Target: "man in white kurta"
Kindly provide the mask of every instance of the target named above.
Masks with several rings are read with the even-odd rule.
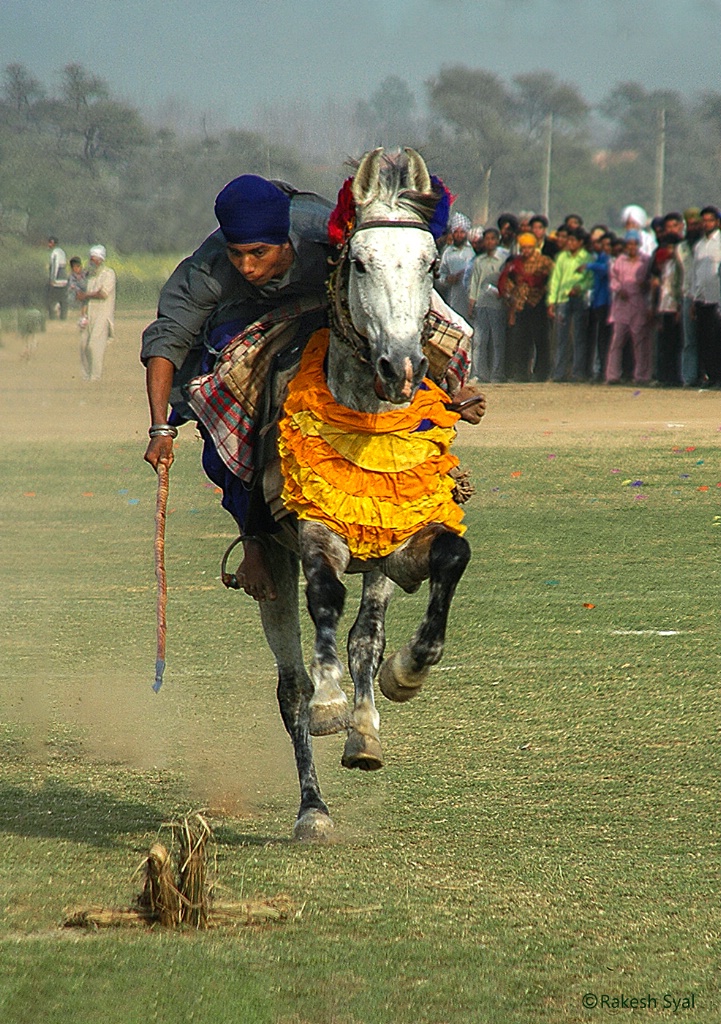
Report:
[[[468,264],[475,257],[475,252],[468,240],[468,232],[471,226],[470,220],[462,214],[452,214],[450,222],[453,242],[445,248],[442,254],[439,267],[438,281],[442,295],[450,307],[462,316],[467,313],[468,297],[464,282],[464,273]]]
[[[105,264],[106,249],[98,244],[90,249],[90,264],[86,291],[78,296],[79,300],[87,303],[87,326],[81,329],[80,355],[83,378],[87,381],[96,381],[101,378],[105,351],[112,332],[115,312],[116,277],[115,272]]]

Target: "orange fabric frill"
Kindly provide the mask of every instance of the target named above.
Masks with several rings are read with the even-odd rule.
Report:
[[[377,414],[359,413],[336,403],[327,386],[323,366],[330,333],[325,329],[316,332],[307,344],[299,370],[291,383],[279,428],[279,449],[285,483],[282,497],[284,505],[301,519],[321,521],[346,541],[353,556],[362,559],[386,556],[429,523],[441,523],[461,535],[464,531],[462,509],[452,500],[453,481],[447,474],[459,461],[449,453],[459,415],[446,409],[447,395],[429,379],[407,407]]]

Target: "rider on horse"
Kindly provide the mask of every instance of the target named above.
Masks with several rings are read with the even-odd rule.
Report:
[[[161,461],[170,467],[173,459],[173,441],[177,425],[194,416],[185,401],[181,387],[198,374],[210,370],[227,342],[268,312],[295,300],[311,298],[323,305],[330,252],[326,226],[332,203],[312,193],[299,192],[283,182],[275,182],[253,175],[243,175],[230,182],[216,198],[215,211],[220,227],[177,267],[160,293],[157,319],[144,331],[141,358],[146,367],[147,388],[151,415],[151,435],[145,458],[155,469]],[[244,532],[251,493],[238,478],[227,472],[206,432],[203,465],[209,476],[223,491],[223,504]],[[262,563],[262,549],[250,539],[244,542],[245,558],[237,574],[241,586],[258,599],[275,597],[272,582]],[[168,404],[174,409],[168,418]]]
[[[242,175],[225,186],[216,199],[215,211],[220,227],[177,267],[161,291],[157,318],[143,333],[141,359],[146,367],[146,379],[151,417],[150,440],[144,458],[154,467],[172,464],[177,425],[197,416],[188,405],[186,386],[190,380],[213,370],[222,351],[251,324],[257,325],[280,308],[288,309],[296,302],[310,320],[308,334],[325,323],[326,289],[332,247],[328,242],[327,226],[332,204],[316,194],[299,192],[285,183],[270,181],[255,175]],[[260,489],[230,470],[219,454],[217,440],[200,418],[199,429],[204,440],[203,466],[209,478],[223,490],[222,506],[234,516],[243,537],[244,558],[234,577],[238,585],[257,600],[276,598],[273,579],[265,564],[262,546],[254,537],[278,529],[261,496]],[[465,419],[478,423],[484,408],[483,403],[462,413]],[[442,314],[452,321],[463,322],[436,295]],[[244,441],[251,447],[253,426],[249,423]]]

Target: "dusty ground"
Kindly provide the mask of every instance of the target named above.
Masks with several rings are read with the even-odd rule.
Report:
[[[4,333],[0,350],[0,430],[3,440],[19,443],[55,439],[59,434],[69,440],[135,440],[144,445],[148,421],[143,369],[138,358],[141,331],[154,315],[119,312],[116,324],[116,337],[108,349],[103,380],[86,384],[81,378],[78,351],[78,329],[74,320],[48,322],[46,333],[38,335],[38,347],[29,359],[22,357],[26,341],[13,333]],[[691,429],[697,434],[716,434],[721,428],[721,395],[717,392],[581,385],[507,385],[487,386],[488,413],[481,427],[460,426],[461,444],[513,443],[524,446],[547,445],[549,435],[559,442],[607,443],[610,435],[630,443],[644,435],[667,433],[670,439]]]

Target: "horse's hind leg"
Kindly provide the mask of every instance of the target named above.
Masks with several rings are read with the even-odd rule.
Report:
[[[379,716],[374,703],[373,682],[383,655],[385,644],[385,614],[394,585],[380,570],[373,570],[363,574],[363,595],[357,619],[349,635],[348,650],[350,672],[353,679],[355,696],[353,713],[341,763],[344,767],[365,770],[374,770],[383,767],[383,756],[379,735]]]
[[[278,592],[277,600],[259,603],[263,627],[278,667],[277,697],[284,725],[292,741],[300,785],[301,800],[293,835],[298,839],[325,839],[334,827],[322,798],[313,760],[312,745],[309,726],[309,701],[314,689],[304,667],[301,643],[298,598],[298,558],[280,545],[271,541],[265,545],[269,563]]]
[[[444,529],[435,534],[427,551],[427,573],[430,577],[429,600],[425,615],[409,644],[388,658],[382,666],[379,675],[379,689],[389,699],[396,702],[408,701],[418,693],[432,666],[441,661],[450,606],[458,583],[470,559],[470,545],[461,537]],[[420,554],[425,550],[428,536],[419,540]],[[413,544],[404,555],[413,556]]]
[[[310,732],[314,735],[326,735],[347,730],[349,721],[347,698],[340,685],[343,669],[337,654],[337,628],[345,603],[345,588],[339,578],[346,568],[350,557],[346,544],[322,524],[302,521],[298,524],[302,564],[307,583],[306,593],[308,609],[315,627],[314,657],[309,670],[314,689],[310,702]]]

